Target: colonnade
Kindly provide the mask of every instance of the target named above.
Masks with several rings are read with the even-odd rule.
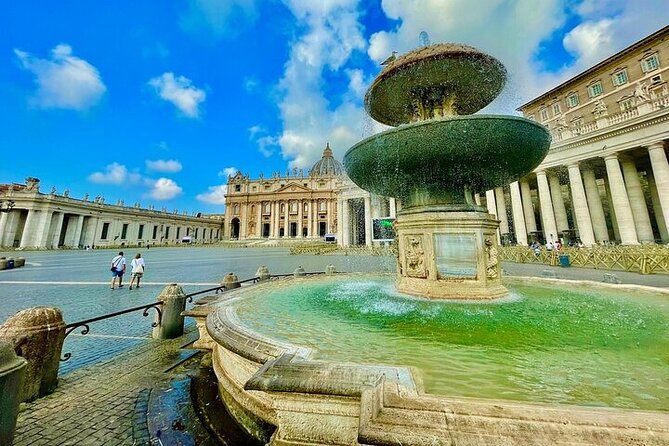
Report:
[[[643,147],[638,147],[631,150],[606,153],[598,157],[570,161],[562,165],[548,168],[539,167],[530,175],[503,188],[497,188],[485,194],[488,211],[499,219],[502,242],[513,238],[517,244],[527,245],[535,240],[546,242],[555,241],[559,238],[569,241],[579,241],[586,246],[613,242],[625,245],[636,245],[641,243],[668,242],[667,224],[664,217],[669,214],[669,170],[664,141],[658,141]],[[507,205],[506,196],[510,197],[511,209]]]
[[[339,242],[343,246],[359,245],[372,246],[375,240],[379,242],[387,242],[387,239],[374,239],[374,220],[396,217],[397,207],[395,199],[371,194],[360,189],[355,190],[352,188],[347,191],[342,192],[338,201],[338,211],[341,216],[341,229],[338,233]]]

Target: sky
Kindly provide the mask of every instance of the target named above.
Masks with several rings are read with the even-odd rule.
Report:
[[[126,205],[218,213],[223,211],[227,176],[239,171],[252,177],[295,168],[308,170],[321,156],[327,142],[339,161],[354,143],[384,128],[367,116],[362,102],[367,88],[393,50],[401,54],[420,46],[419,33],[427,31],[431,43],[456,42],[475,46],[502,61],[510,77],[502,94],[482,112],[516,114],[516,107],[668,24],[669,8],[665,0],[273,0],[83,1],[3,0],[0,18],[0,183],[23,183],[26,177],[39,177],[42,191],[69,192],[73,198],[102,195],[108,204],[123,200]]]

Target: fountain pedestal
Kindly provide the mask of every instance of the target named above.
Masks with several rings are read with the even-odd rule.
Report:
[[[497,258],[496,235],[499,223],[494,217],[484,211],[450,211],[445,208],[433,207],[417,208],[404,211],[398,215],[395,225],[398,243],[398,273],[396,285],[397,290],[403,293],[435,299],[492,299],[505,296],[509,293],[500,281],[500,269]]]

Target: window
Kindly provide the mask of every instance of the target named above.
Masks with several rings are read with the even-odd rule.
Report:
[[[271,205],[269,202],[265,202],[263,205],[264,209],[263,214],[268,215],[271,213]]]
[[[282,214],[285,213],[285,205],[286,204],[282,203],[281,202],[280,211]]]
[[[326,212],[326,208],[327,204],[325,201],[320,201],[319,204],[319,212]]]
[[[308,211],[309,204],[306,202],[305,201],[303,208],[303,212],[305,213],[309,212]]]
[[[578,106],[579,104],[579,98],[578,93],[571,93],[567,98],[567,103],[568,107],[572,108]]]
[[[110,225],[110,223],[103,223],[101,238],[102,240],[106,240],[107,239]]]
[[[662,77],[661,75],[658,75],[651,77],[651,85],[653,85],[658,84],[662,82]]]
[[[123,223],[121,234],[121,239],[125,239],[127,238],[127,234],[128,226],[129,226],[126,222],[124,225]]]
[[[635,104],[634,99],[633,97],[623,97],[619,102],[620,110],[622,111],[626,111],[631,109],[634,108]]]
[[[290,213],[294,213],[293,214],[298,212],[298,203],[296,202],[292,202],[290,205]]]
[[[598,81],[588,86],[588,92],[590,97],[596,97],[602,94],[603,90],[602,85],[600,81]]]
[[[271,187],[269,184],[265,184],[264,186],[264,190],[270,190],[270,186]]]
[[[170,227],[171,226],[167,226],[165,232],[165,239],[169,239]]]
[[[186,236],[189,236],[190,234],[190,228],[187,228],[186,231]]]
[[[584,118],[581,116],[577,116],[579,117],[576,117],[571,120],[572,126],[572,127],[577,128],[583,126],[584,122]]]
[[[642,71],[645,73],[658,69],[660,65],[659,62],[659,58],[657,54],[654,54],[644,58],[641,63]]]
[[[156,239],[157,237],[157,233],[158,227],[159,226],[155,225],[153,227],[153,232],[152,239]]]
[[[237,204],[236,203],[233,207],[233,213],[234,215],[238,215],[239,213],[239,205]]]
[[[542,108],[540,111],[540,116],[542,121],[544,121],[548,120],[548,112],[546,108]]]
[[[255,214],[255,205],[252,205],[251,208],[251,213],[254,214]]]
[[[252,191],[254,191],[255,192],[257,188],[255,185],[253,186],[252,187]]]
[[[613,85],[615,86],[619,86],[627,83],[628,81],[627,71],[625,68],[614,73],[612,76]]]
[[[240,192],[241,190],[241,185],[235,185],[235,192]]]
[[[142,239],[143,237],[144,225],[142,224],[140,224],[138,229],[138,233],[137,237],[138,239]]]
[[[561,107],[559,102],[557,102],[552,105],[553,114],[556,115],[562,114],[561,113]]]

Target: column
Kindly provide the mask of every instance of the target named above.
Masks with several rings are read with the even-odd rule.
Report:
[[[303,229],[302,231],[303,223],[303,210],[304,204],[302,200],[298,200],[298,216],[297,233],[297,237],[302,239],[303,235]]]
[[[33,246],[41,248],[47,248],[50,246],[47,246],[49,238],[50,228],[53,212],[54,211],[41,211],[39,220],[35,227],[35,231],[33,241]]]
[[[523,212],[523,208],[520,189],[518,181],[510,184],[510,190],[514,229],[517,243],[520,245],[526,245],[528,244],[526,227]]]
[[[364,207],[365,229],[365,242],[366,246],[372,246],[372,240],[373,234],[371,208],[371,197],[368,193],[364,199]]]
[[[637,234],[638,240],[645,243],[654,243],[654,238],[644,194],[633,159],[626,157],[621,157],[620,161],[630,204]]]
[[[548,178],[555,219],[558,232],[566,231],[569,230],[569,225],[560,183],[558,177],[554,174],[549,174]]]
[[[338,220],[336,236],[337,234],[337,241],[339,245],[343,245],[343,218],[342,220],[343,212],[343,201],[340,196],[337,201],[337,218]]]
[[[313,204],[312,200],[308,200],[306,201],[307,205],[307,237],[313,237],[314,233],[313,232]]]
[[[284,237],[288,238],[290,235],[290,227],[289,223],[290,217],[290,200],[286,200],[284,204]]]
[[[541,216],[543,228],[543,236],[546,241],[555,241],[557,237],[557,228],[551,199],[551,195],[545,171],[536,172],[540,204],[541,208]]]
[[[6,212],[0,213],[0,247],[4,246],[5,233],[7,228],[7,222],[9,218],[9,215],[11,211],[10,212]]]
[[[572,203],[579,230],[579,237],[581,241],[585,246],[589,247],[595,244],[595,239],[585,191],[578,163],[568,165],[570,185],[572,196]]]
[[[494,189],[497,211],[497,217],[500,221],[500,232],[503,234],[509,234],[509,225],[506,207],[504,192],[502,186]]]
[[[256,233],[256,237],[258,238],[262,238],[263,236],[263,222],[262,218],[263,206],[263,202],[261,201],[257,203],[257,211],[258,209],[257,218],[257,222],[256,226],[257,228]],[[211,237],[213,240],[213,228],[212,231],[212,237]]]
[[[394,198],[389,198],[389,208],[390,217],[395,218],[396,218],[397,212],[396,203],[396,199]],[[479,198],[479,205],[480,203],[480,196]]]
[[[33,240],[33,236],[35,229],[36,223],[36,217],[38,217],[37,211],[30,209],[28,212],[24,226],[20,243],[20,248],[25,248],[32,247]]]
[[[498,218],[498,214],[495,197],[495,191],[493,190],[489,190],[487,191],[486,192],[486,201],[488,212],[493,215],[497,220]]]
[[[474,196],[474,198],[476,205],[481,206],[481,198],[479,193],[475,193]]]
[[[608,232],[605,215],[598,188],[594,171],[592,168],[584,168],[582,172],[582,177],[584,184],[588,206],[593,227],[594,236],[597,242],[605,242],[609,241],[609,237]]]
[[[622,245],[633,245],[638,244],[638,241],[632,211],[626,190],[624,181],[616,153],[605,157],[605,161],[612,202],[615,213]]]
[[[650,168],[647,172],[647,179],[651,197],[651,200],[658,229],[662,242],[665,243],[669,242],[669,232],[666,225],[658,193],[654,176]]]
[[[77,215],[75,219],[71,217],[71,220],[75,226],[74,227],[73,235],[71,240],[69,240],[69,245],[75,248],[79,247],[81,241],[82,229],[83,231],[84,215]],[[128,239],[132,239],[132,234],[129,232],[127,236]],[[132,225],[129,225],[128,231],[130,231]]]
[[[664,220],[664,226],[668,227],[666,217],[669,216],[669,166],[664,148],[664,142],[661,142],[652,144],[648,147],[648,151],[650,159],[658,197]]]
[[[532,199],[529,183],[526,181],[519,181],[521,193],[524,217],[526,228],[528,233],[532,233],[537,231],[536,219],[535,216]]]
[[[343,230],[342,245],[345,246],[350,246],[350,213],[348,200],[344,198],[342,206],[342,232]]]

